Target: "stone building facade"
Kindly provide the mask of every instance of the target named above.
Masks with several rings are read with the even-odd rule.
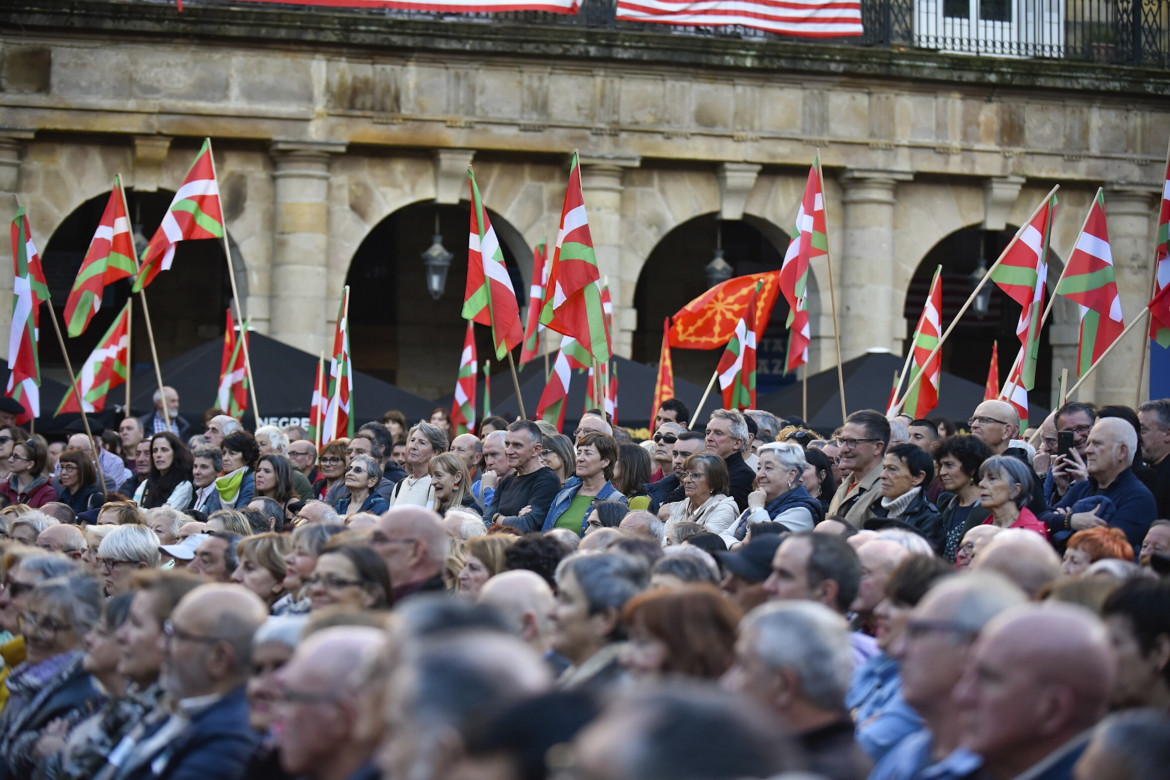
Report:
[[[656,361],[661,322],[640,322],[634,298],[648,259],[671,232],[700,217],[749,222],[782,254],[815,150],[823,161],[838,321],[845,360],[873,348],[902,352],[907,332],[907,289],[934,247],[958,230],[1014,230],[1055,183],[1062,186],[1052,248],[1066,258],[1095,191],[1104,186],[1119,284],[1127,319],[1148,301],[1155,217],[1170,126],[1170,72],[1096,65],[950,55],[921,51],[707,38],[678,34],[387,16],[254,5],[188,4],[181,15],[173,6],[100,0],[66,5],[43,0],[0,11],[0,201],[8,214],[17,199],[29,208],[34,234],[43,245],[82,204],[108,193],[115,172],[137,193],[176,188],[205,135],[212,138],[245,309],[256,329],[314,354],[327,349],[341,293],[355,257],[378,225],[410,206],[466,202],[469,163],[527,290],[535,243],[555,240],[570,153],[579,150],[591,228],[616,306],[616,352]],[[463,336],[456,310],[463,293],[454,270],[444,299],[433,303],[424,289],[417,249],[386,247],[387,267],[399,283],[387,308],[397,311],[397,345],[385,358],[399,383],[425,396],[450,392]],[[1134,337],[1117,349],[1080,398],[1132,403],[1143,343]],[[827,267],[813,263],[812,370],[830,367],[835,359]],[[1078,313],[1060,300],[1049,333],[1053,370],[1075,366]],[[653,289],[680,306],[696,294],[665,274]],[[192,304],[180,290],[165,291],[158,282],[163,317]],[[11,291],[9,246],[0,247],[0,301]],[[445,242],[461,262],[462,238],[452,229]]]

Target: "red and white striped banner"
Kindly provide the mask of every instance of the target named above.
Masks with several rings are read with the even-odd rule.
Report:
[[[321,6],[347,8],[381,8],[422,11],[441,13],[484,13],[518,11],[542,11],[554,13],[576,14],[580,6],[580,0],[480,0],[476,2],[466,2],[466,0],[249,0],[253,2],[275,2],[286,5]]]
[[[820,38],[858,36],[863,33],[860,0],[618,0],[616,16],[619,20],[695,26],[716,26],[739,25],[791,36]]]

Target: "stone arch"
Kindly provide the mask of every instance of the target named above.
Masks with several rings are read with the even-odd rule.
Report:
[[[354,254],[344,282],[350,285],[351,349],[355,367],[424,397],[439,397],[452,390],[466,329],[461,313],[466,285],[467,247],[470,205],[466,200],[456,205],[436,204],[433,199],[409,203],[383,218],[364,237]],[[499,238],[506,263],[521,304],[521,319],[526,314],[527,292],[521,269],[525,262],[531,267],[531,252],[518,230],[505,218],[489,209],[488,215]],[[437,214],[443,246],[453,255],[443,295],[435,302],[428,293],[421,253],[432,245]],[[489,328],[476,327],[477,347],[480,362],[493,355]]]
[[[147,290],[159,359],[165,361],[223,334],[224,311],[231,303],[231,286],[222,242],[214,240],[186,241],[177,245],[172,269],[159,275]],[[42,250],[43,265],[52,296],[51,301],[64,328],[64,310],[79,269],[109,199],[109,190],[85,201],[64,217]],[[122,280],[107,288],[101,308],[83,334],[66,341],[75,369],[82,364],[131,295],[131,280]],[[137,250],[140,254],[160,223],[175,196],[173,191],[140,192],[127,188],[126,197]],[[142,307],[135,298],[131,363],[151,361]],[[40,358],[47,369],[65,366],[55,338],[43,338],[40,343]],[[229,232],[228,238],[241,297],[247,300],[248,282],[239,248]]]

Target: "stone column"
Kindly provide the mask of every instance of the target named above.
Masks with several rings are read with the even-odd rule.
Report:
[[[14,214],[17,208],[17,198],[23,141],[33,138],[33,132],[0,128],[0,212],[10,215]],[[10,317],[12,309],[11,299],[13,287],[13,260],[11,252],[11,243],[6,234],[4,240],[0,241],[0,306],[5,314]],[[8,339],[4,339],[0,349],[0,358],[8,358]]]
[[[1118,286],[1122,301],[1122,310],[1127,324],[1148,305],[1153,275],[1152,239],[1154,227],[1152,223],[1158,190],[1147,186],[1118,184],[1106,187],[1105,195],[1108,227]],[[1141,400],[1147,400],[1149,381],[1149,350],[1143,349],[1148,339],[1148,323],[1135,329],[1143,332],[1128,334],[1078,392],[1077,400],[1087,400],[1102,404],[1117,403],[1131,405],[1137,400],[1137,375],[1142,374]],[[1143,353],[1146,357],[1145,366],[1141,365]]]
[[[912,172],[895,170],[849,169],[840,179],[843,190],[843,245],[840,257],[840,273],[835,277],[842,360],[852,359],[875,347],[896,350],[904,339],[905,320],[898,304],[904,300],[904,290],[894,284],[897,277],[894,249],[894,222],[895,190],[898,182],[912,180]],[[831,350],[828,359],[822,361],[826,368],[835,355]],[[829,296],[825,293],[820,299],[828,301]]]
[[[625,277],[620,262],[622,235],[622,220],[623,170],[640,166],[640,157],[612,155],[580,156],[582,185],[587,216],[603,281],[607,281],[614,304],[613,353],[627,357],[631,354],[633,332],[637,326],[637,317],[632,305],[637,276]]]
[[[315,355],[328,348],[329,335],[327,329],[329,291],[327,287],[327,246],[329,226],[328,195],[330,155],[344,152],[345,144],[277,141],[272,144],[274,192],[274,235],[270,305],[270,336]]]

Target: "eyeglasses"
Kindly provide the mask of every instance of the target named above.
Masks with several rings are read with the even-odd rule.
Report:
[[[68,463],[59,463],[59,468],[61,472],[75,472],[79,470],[79,468],[76,464]]]
[[[28,462],[33,462],[31,458],[22,457],[13,452],[8,457],[9,460],[12,460]]]
[[[193,634],[187,632],[175,626],[171,620],[166,620],[163,624],[163,634],[168,640],[175,639],[184,641],[197,642],[208,644],[214,644],[225,640],[216,637]]]
[[[374,533],[370,538],[371,544],[382,544],[405,543],[412,544],[418,541],[416,538],[390,538],[385,536],[381,533]]]
[[[969,426],[973,426],[977,424],[984,425],[992,424],[993,423],[1003,425],[1008,425],[1008,422],[985,416],[973,416],[968,421]]]
[[[290,451],[289,454],[290,457],[298,458],[307,457],[313,457],[314,453],[311,451]]]
[[[1092,425],[1088,424],[1084,424],[1068,428],[1060,429],[1060,432],[1065,433],[1071,432],[1075,434],[1087,434],[1092,430]]]
[[[950,621],[912,620],[907,623],[906,630],[907,636],[912,639],[918,639],[929,633],[948,633],[963,637],[975,637],[979,631]]]
[[[310,705],[315,704],[331,704],[336,702],[338,697],[335,693],[317,693],[292,689],[284,686],[279,686],[277,694],[279,700],[285,703]]]
[[[70,630],[70,626],[64,623],[48,617],[39,617],[32,613],[25,613],[17,616],[18,626],[23,634],[27,634],[34,630],[44,634],[55,635],[62,632]]]
[[[326,466],[330,466],[339,465],[345,461],[339,457],[324,457],[319,460],[320,465]]]
[[[35,588],[35,584],[23,583],[10,580],[5,580],[0,586],[8,592],[10,598],[16,598],[30,592]]]
[[[97,566],[102,569],[107,569],[111,571],[116,570],[118,566],[125,565],[132,565],[136,562],[124,560],[117,560],[98,557],[97,560]]]
[[[319,585],[328,590],[337,590],[348,587],[357,587],[363,585],[363,581],[343,578],[332,575],[327,575],[321,576],[315,575],[304,579],[305,584],[312,586]]]
[[[366,473],[365,467],[355,466],[351,466],[346,469],[346,473],[362,474]]]
[[[12,437],[5,435],[0,435],[0,444],[6,444],[15,440]]]
[[[839,438],[834,441],[840,449],[854,449],[858,444],[865,443],[875,443],[882,440],[875,438]]]
[[[688,472],[684,472],[682,476],[685,479],[689,479],[692,481],[698,481],[706,478],[706,474],[704,472],[694,471],[690,471]]]
[[[667,433],[669,434],[655,434],[652,439],[656,443],[674,444],[679,439],[676,435]]]

